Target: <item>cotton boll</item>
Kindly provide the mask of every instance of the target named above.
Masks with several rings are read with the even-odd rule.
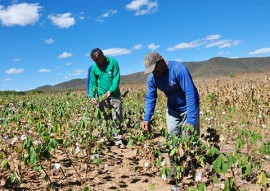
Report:
[[[19,137],[14,137],[11,142],[11,145],[13,145],[17,142],[18,138]]]
[[[144,165],[146,168],[149,168],[150,166],[149,162],[145,162]]]
[[[198,182],[202,180],[202,175],[203,173],[202,172],[199,172],[196,174],[195,181]]]
[[[22,135],[21,138],[22,142],[23,141],[28,138],[26,136],[26,135]]]
[[[94,154],[94,156],[93,154],[91,158],[94,160],[94,159],[98,159],[99,157],[99,155],[98,154]]]
[[[54,169],[57,171],[59,171],[61,166],[61,164],[59,163],[55,163],[54,165]]]
[[[75,150],[75,153],[79,153],[81,150],[79,146],[77,146]]]
[[[166,175],[166,174],[162,174],[162,178],[165,182],[167,178]]]
[[[36,146],[37,146],[39,142],[36,140],[32,143]]]

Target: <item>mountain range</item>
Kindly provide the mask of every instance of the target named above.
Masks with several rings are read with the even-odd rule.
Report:
[[[183,62],[188,68],[193,78],[206,77],[213,77],[233,75],[237,75],[243,73],[249,73],[270,71],[270,57],[264,57],[242,58],[231,58],[219,57],[215,57],[205,61],[195,62]],[[85,89],[86,85],[86,78],[82,79],[74,79],[54,85],[47,85],[36,88],[35,90],[49,91],[58,90],[70,90]],[[145,76],[143,71],[127,75],[121,75],[121,79],[120,84],[137,84],[146,83],[147,74]]]

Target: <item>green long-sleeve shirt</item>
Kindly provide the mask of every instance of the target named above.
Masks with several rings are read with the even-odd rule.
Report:
[[[96,64],[94,64],[91,70],[90,77],[90,91],[91,89],[90,95],[90,99],[94,98],[97,92],[97,96],[103,95],[108,91],[112,92],[110,98],[120,98],[120,90],[119,86],[120,80],[120,73],[119,66],[117,60],[106,56],[106,62],[103,66],[99,66]]]

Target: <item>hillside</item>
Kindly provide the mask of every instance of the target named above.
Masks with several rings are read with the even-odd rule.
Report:
[[[270,70],[270,57],[248,58],[239,58],[235,59],[220,57],[216,57],[205,61],[197,62],[184,62],[188,67],[193,78],[200,77],[211,77],[226,76],[231,73],[238,74],[242,73],[261,72],[265,71]],[[85,89],[86,83],[86,78],[84,79],[75,79],[65,82],[57,84],[53,86],[47,85],[36,88],[36,90],[66,90]],[[146,82],[147,75],[144,75],[143,72],[138,72],[133,74],[127,75],[121,75],[121,84],[138,84]]]

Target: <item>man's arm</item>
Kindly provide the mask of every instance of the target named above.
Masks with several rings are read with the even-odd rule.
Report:
[[[90,85],[90,75],[92,67],[92,64],[88,69],[87,78],[86,87],[88,95],[90,96],[90,90],[91,92]]]
[[[157,94],[157,89],[152,75],[151,73],[148,77],[147,81],[148,87],[146,97],[145,106],[145,110],[144,121],[142,123],[142,129],[146,131],[147,131],[152,117],[153,116],[156,104]]]
[[[111,93],[115,91],[119,88],[120,78],[120,71],[119,66],[117,60],[113,59],[112,62],[113,60],[113,77],[112,84],[109,90]]]
[[[184,65],[182,66],[181,66],[176,70],[175,70],[178,81],[182,89],[185,94],[186,99],[187,115],[187,124],[194,125],[192,126],[196,125],[197,113],[197,108],[199,104],[199,97],[198,93],[191,76],[186,66]]]
[[[95,68],[94,65],[91,69],[90,76],[90,87],[89,85],[90,89],[90,99],[91,101],[94,97],[95,99],[95,97],[97,93],[97,81],[95,73]]]

